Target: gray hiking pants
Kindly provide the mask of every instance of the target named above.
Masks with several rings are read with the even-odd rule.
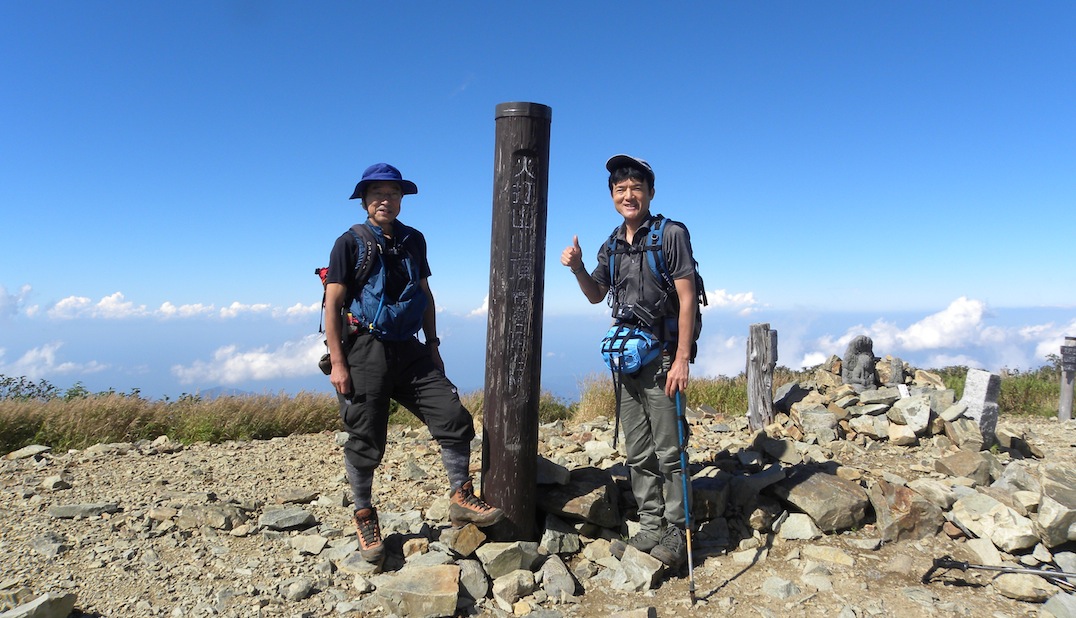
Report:
[[[620,413],[632,489],[637,505],[641,529],[645,531],[659,531],[667,524],[685,528],[684,496],[675,400],[664,393],[665,380],[670,364],[670,356],[663,354],[635,374],[621,376]]]

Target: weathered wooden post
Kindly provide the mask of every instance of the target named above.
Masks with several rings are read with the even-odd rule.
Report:
[[[518,102],[497,104],[493,210],[487,331],[482,474],[483,498],[506,511],[506,522],[490,533],[520,540],[536,540],[536,482],[547,205],[548,168],[551,107],[535,103]]]
[[[1065,337],[1065,345],[1061,346],[1062,370],[1058,420],[1068,420],[1072,418],[1074,388],[1074,376],[1076,376],[1076,337]]]
[[[773,399],[773,373],[778,359],[777,352],[777,331],[769,329],[769,323],[751,324],[749,339],[747,345],[747,362],[746,367],[747,379],[748,413],[749,430],[753,431],[761,429],[772,422],[774,418]]]

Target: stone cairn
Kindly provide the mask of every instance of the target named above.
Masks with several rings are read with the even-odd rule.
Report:
[[[761,431],[748,434],[746,418],[725,419],[706,406],[690,409],[695,559],[726,555],[744,568],[766,557],[768,538],[812,540],[844,531],[870,529],[874,534],[854,541],[868,551],[891,542],[922,539],[941,533],[964,539],[983,564],[1032,564],[1076,572],[1076,553],[1052,550],[1076,539],[1076,470],[1039,461],[1042,455],[1026,436],[997,429],[999,376],[971,369],[960,401],[935,373],[913,369],[896,357],[875,358],[869,337],[857,337],[850,345],[843,360],[833,355],[807,382],[783,384],[775,393],[776,420]],[[382,510],[381,521],[388,548],[385,564],[375,566],[360,559],[353,531],[324,519],[346,520],[349,510],[345,478],[336,477],[337,489],[278,491],[271,503],[249,498],[227,499],[191,490],[141,504],[63,501],[64,492],[74,491],[61,473],[49,476],[21,496],[57,522],[101,517],[143,539],[175,539],[182,546],[194,535],[260,538],[290,546],[297,556],[321,560],[311,572],[281,579],[272,590],[255,590],[295,604],[319,594],[340,613],[440,616],[496,610],[518,615],[575,601],[589,589],[642,592],[659,587],[668,574],[660,562],[630,547],[619,560],[609,553],[610,540],[634,533],[638,525],[622,453],[612,447],[613,427],[605,418],[570,428],[560,421],[539,427],[538,504],[544,523],[539,541],[494,542],[478,527],[448,527],[448,498],[400,500],[397,504],[422,504],[424,511],[414,507]],[[37,445],[6,455],[5,467],[44,473],[97,456],[138,457],[146,462],[183,451],[184,447],[163,437],[152,443],[102,445],[57,456]],[[419,485],[438,460],[424,428],[393,431],[390,455],[380,472],[404,479],[404,486]],[[0,586],[0,609],[5,617],[66,616],[75,604],[75,593],[29,591],[12,578]],[[934,467],[912,466],[921,476],[910,481],[895,474],[840,465],[843,456],[869,454],[885,443],[929,448]],[[1076,599],[1041,577],[1003,574],[994,587],[1010,598],[1044,603],[1058,616],[1058,607],[1076,607]],[[34,540],[32,551],[51,560],[71,549],[70,537],[53,531]],[[805,546],[804,556],[850,565],[852,558],[837,547]],[[332,584],[340,572],[354,578],[346,592]],[[105,535],[100,542],[106,548],[116,541]],[[80,544],[90,544],[91,535],[82,533]]]

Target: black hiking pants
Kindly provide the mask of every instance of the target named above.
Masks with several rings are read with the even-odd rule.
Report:
[[[469,444],[476,434],[470,412],[462,405],[456,388],[434,363],[425,345],[413,338],[403,341],[380,341],[367,332],[360,332],[350,339],[347,355],[353,391],[349,396],[339,395],[341,417],[350,438],[344,446],[344,454],[350,464],[359,469],[372,469],[381,462],[386,448],[390,398],[410,411],[427,426],[433,438],[441,445]]]

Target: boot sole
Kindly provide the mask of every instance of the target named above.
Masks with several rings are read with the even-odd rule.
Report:
[[[453,527],[458,528],[464,527],[468,524],[473,524],[478,527],[487,527],[495,524],[503,520],[505,516],[504,512],[502,511],[491,519],[483,519],[468,517],[450,517],[450,522]]]

